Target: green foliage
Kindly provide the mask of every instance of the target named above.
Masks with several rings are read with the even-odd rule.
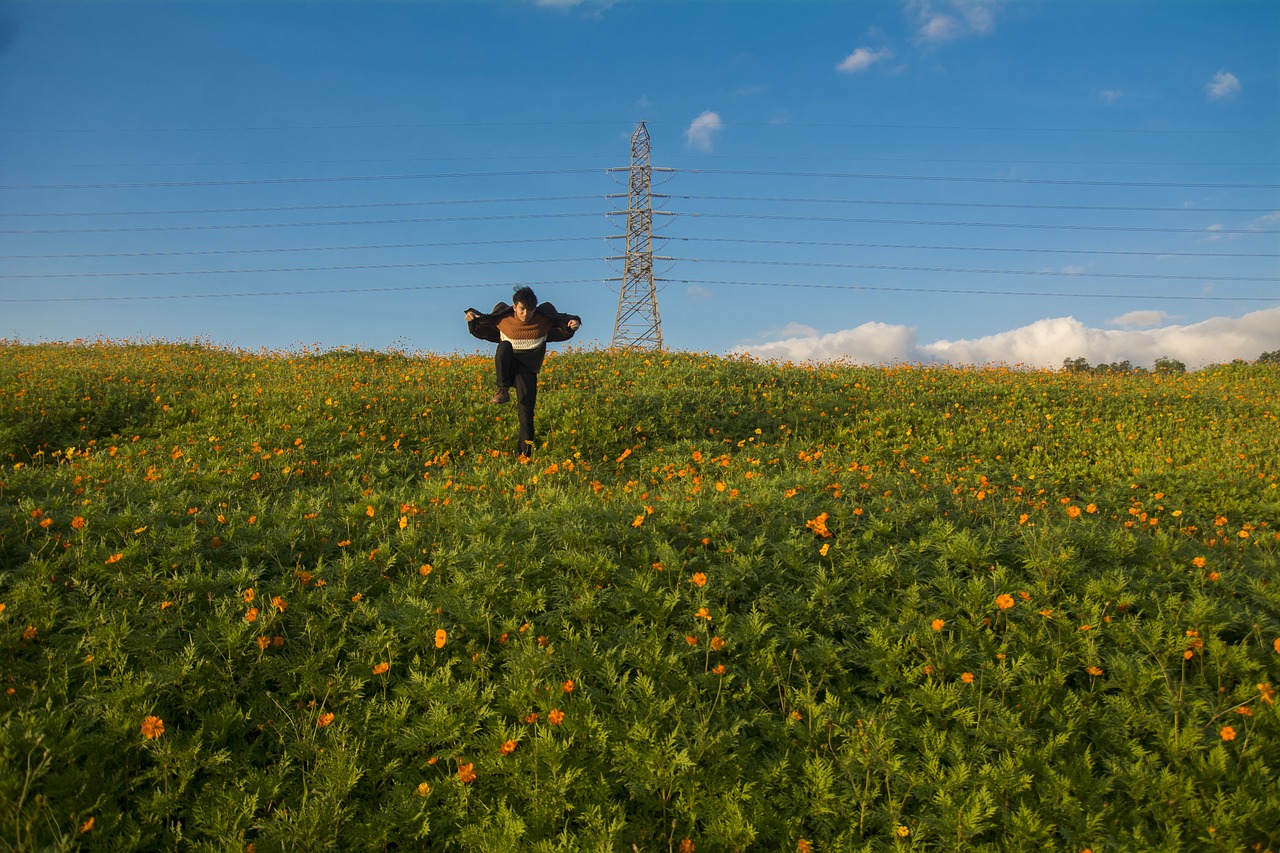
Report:
[[[0,379],[0,846],[15,849],[494,850],[702,850],[811,849],[1273,850],[1280,842],[1280,723],[1273,697],[1280,680],[1279,377],[1269,366],[1233,365],[1193,373],[1068,363],[1062,372],[775,365],[683,353],[571,352],[549,356],[541,378],[537,460],[517,461],[511,408],[489,406],[489,360],[379,353],[245,354],[196,345],[4,346]]]

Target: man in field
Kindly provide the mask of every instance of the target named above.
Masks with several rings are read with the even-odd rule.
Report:
[[[513,293],[513,306],[500,301],[489,314],[483,314],[470,307],[465,313],[470,333],[477,338],[498,344],[495,360],[497,390],[490,402],[496,404],[508,403],[510,399],[508,389],[516,388],[519,428],[517,455],[530,457],[534,440],[534,410],[537,392],[537,376],[545,356],[547,342],[561,342],[570,339],[581,325],[581,319],[575,315],[559,313],[551,303],[539,304],[533,290],[522,286]]]

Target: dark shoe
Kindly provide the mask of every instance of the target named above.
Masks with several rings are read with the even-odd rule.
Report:
[[[504,386],[503,388],[499,388],[489,402],[492,404],[505,404],[510,402],[509,390]]]

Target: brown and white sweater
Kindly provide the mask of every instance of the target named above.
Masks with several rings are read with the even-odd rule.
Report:
[[[541,365],[547,343],[568,341],[577,331],[568,327],[569,321],[576,320],[581,324],[581,319],[576,315],[559,313],[551,303],[540,303],[527,322],[522,323],[515,318],[513,307],[504,302],[499,302],[489,314],[479,314],[468,322],[468,329],[474,337],[494,343],[509,341],[515,351],[522,356],[521,360],[536,373]]]

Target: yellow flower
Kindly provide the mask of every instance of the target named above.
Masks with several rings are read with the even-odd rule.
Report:
[[[820,549],[820,555],[824,557],[829,553],[830,543],[824,543]]]
[[[431,791],[431,786],[425,780],[417,785],[417,795],[423,798],[427,797]]]
[[[903,825],[899,825],[896,829],[897,836],[905,838],[905,837],[909,836],[910,832],[909,828]]]
[[[145,717],[141,724],[141,732],[145,738],[153,740],[159,738],[164,734],[165,728],[163,720],[156,716],[150,716]]]

